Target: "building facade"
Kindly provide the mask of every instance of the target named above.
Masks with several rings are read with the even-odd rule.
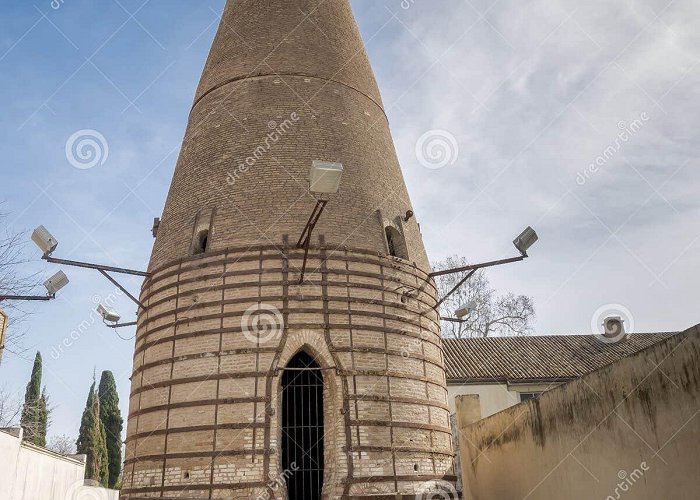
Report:
[[[454,481],[446,381],[435,288],[421,236],[396,155],[381,97],[348,0],[228,1],[195,98],[183,144],[157,234],[146,280],[142,289],[133,368],[122,498],[280,498],[312,500],[323,498],[410,498]],[[300,279],[305,254],[296,244],[318,200],[309,191],[309,170],[314,159],[344,164],[340,191],[332,196],[313,233],[304,280]]]
[[[481,420],[473,412],[473,396],[458,397],[457,413],[461,468],[464,480],[464,497],[475,500],[531,498],[541,500],[587,500],[591,499],[614,500],[624,498],[643,500],[698,498],[698,443],[700,435],[700,324],[660,341],[544,393],[537,400],[530,400]]]
[[[574,380],[673,337],[677,332],[631,333],[618,342],[606,342],[593,335],[561,335],[451,339],[444,339],[450,414],[454,415],[456,408],[455,399],[459,396],[476,396],[478,400],[478,418],[485,418],[539,395],[560,385]]]

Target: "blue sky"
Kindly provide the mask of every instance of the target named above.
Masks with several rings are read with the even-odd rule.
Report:
[[[492,271],[488,276],[499,290],[533,295],[538,315],[535,331],[540,334],[590,333],[600,308],[619,309],[637,331],[680,330],[697,323],[697,286],[700,240],[700,191],[697,161],[699,36],[691,21],[700,15],[700,7],[691,0],[593,1],[582,7],[574,1],[353,0],[353,4],[382,91],[402,165],[431,259],[437,260],[457,253],[477,262],[512,255],[511,241],[527,224],[535,225],[542,239],[526,263]],[[160,215],[199,77],[225,1],[221,0],[54,0],[3,3],[0,7],[0,78],[4,107],[0,120],[0,197],[10,230],[28,230],[42,223],[61,240],[57,256],[144,269],[150,253],[152,219]],[[55,302],[31,306],[34,314],[26,324],[25,354],[6,353],[0,372],[0,387],[20,395],[28,379],[34,350],[41,349],[45,360],[45,382],[55,407],[50,434],[76,434],[93,371],[112,370],[117,378],[123,411],[126,416],[133,343],[101,325],[93,311],[96,302],[114,294],[114,288],[95,272],[64,268],[72,281]],[[74,133],[88,128],[104,136],[103,163],[89,169],[75,168],[66,156],[66,143]],[[415,151],[422,135],[437,130],[449,138],[450,163],[441,169],[426,169]],[[51,274],[58,269],[39,260],[39,251],[28,245],[25,254],[35,260],[26,270]],[[129,320],[136,311],[128,299],[118,296],[114,305]],[[58,353],[54,349],[72,335],[71,346]],[[125,279],[132,292],[138,292],[138,279]],[[618,137],[636,123],[625,141]],[[134,331],[119,332],[128,339]]]

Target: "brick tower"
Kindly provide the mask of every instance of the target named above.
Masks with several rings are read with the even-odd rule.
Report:
[[[451,480],[452,455],[445,376],[434,285],[429,276],[429,264],[397,158],[382,101],[348,0],[229,0],[195,97],[184,141],[160,224],[141,298],[146,308],[139,313],[128,423],[123,499],[160,498],[294,499],[379,498],[414,498],[430,481]],[[317,201],[309,189],[309,171],[314,159],[344,164],[340,191],[332,196],[314,231],[303,284],[299,283],[304,253],[296,244]]]

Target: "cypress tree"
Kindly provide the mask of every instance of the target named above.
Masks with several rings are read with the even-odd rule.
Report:
[[[37,413],[37,420],[38,432],[36,438],[35,444],[44,447],[46,446],[46,438],[49,421],[49,417],[48,396],[46,393],[46,387],[43,388],[38,404]]]
[[[105,430],[100,419],[100,405],[98,396],[95,390],[95,382],[93,381],[82,417],[78,440],[76,443],[78,453],[87,455],[85,474],[85,478],[94,480],[98,482],[103,486],[107,486],[108,480],[108,462]]]
[[[27,385],[25,395],[25,399],[20,422],[21,426],[24,430],[24,439],[29,442],[44,447],[46,439],[46,425],[42,425],[43,419],[42,415],[48,412],[41,409],[42,401],[41,385],[42,373],[42,358],[40,352],[37,351],[30,379]]]
[[[121,448],[122,441],[121,436],[123,425],[123,421],[119,407],[119,401],[115,379],[111,371],[103,371],[99,385],[100,418],[106,433],[106,442],[109,466],[109,475],[108,486],[114,489],[118,483],[122,465]]]

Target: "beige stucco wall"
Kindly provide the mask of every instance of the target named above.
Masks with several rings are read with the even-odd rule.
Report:
[[[559,499],[576,500],[632,498],[638,500],[681,499],[700,498],[698,483],[700,427],[700,328],[696,326],[683,334],[544,394],[538,399],[517,405],[471,425],[466,418],[459,432],[465,498],[475,500],[550,500]]]
[[[553,383],[520,385],[511,385],[504,383],[478,384],[466,384],[450,383],[448,380],[448,402],[450,414],[454,414],[456,410],[456,405],[455,401],[458,396],[474,395],[479,396],[479,400],[481,411],[481,418],[485,418],[520,403],[520,393],[527,392],[544,392],[558,385]]]
[[[118,500],[118,491],[92,487],[84,484],[84,460],[60,455],[51,451],[22,442],[21,429],[0,430],[0,500],[77,500],[81,499],[104,500]]]

